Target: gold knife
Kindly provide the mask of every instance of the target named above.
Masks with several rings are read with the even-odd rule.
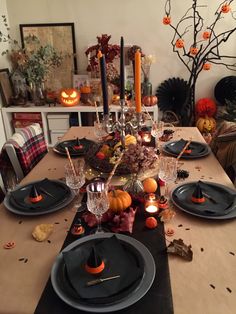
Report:
[[[88,282],[87,281],[86,286],[91,286],[99,284],[105,281],[116,279],[120,277],[120,275],[118,275],[114,276],[105,278],[96,279]]]

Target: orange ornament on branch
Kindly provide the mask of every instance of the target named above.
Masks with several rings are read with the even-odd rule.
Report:
[[[194,46],[193,46],[191,47],[190,48],[190,54],[195,55],[198,53],[198,48]]]
[[[202,36],[204,37],[202,38],[206,40],[210,38],[211,34],[212,33],[208,31],[204,31]]]
[[[175,44],[176,48],[183,48],[184,46],[184,39],[183,41],[180,37],[179,40],[178,38]]]
[[[62,105],[67,107],[74,106],[79,102],[80,98],[80,94],[78,90],[73,88],[69,88],[67,89],[63,89],[61,90],[59,98],[60,98],[60,102]]]
[[[211,64],[209,63],[205,63],[204,62],[203,69],[207,71],[211,69]]]
[[[171,17],[167,15],[168,16],[163,17],[163,23],[164,25],[168,25],[171,24]]]
[[[226,3],[223,5],[222,4],[221,11],[223,13],[228,13],[231,9],[230,5]]]

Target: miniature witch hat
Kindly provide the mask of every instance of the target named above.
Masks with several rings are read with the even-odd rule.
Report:
[[[36,186],[37,185],[32,185],[29,195],[29,198],[30,202],[35,203],[36,203],[42,200],[42,196],[38,190]]]
[[[194,190],[191,198],[192,202],[199,204],[204,203],[205,201],[205,196],[204,198],[203,193],[199,183],[197,183],[195,188]]]
[[[93,246],[92,248],[89,256],[86,263],[85,268],[86,271],[92,274],[97,274],[103,271],[105,267],[105,265],[103,261],[97,252],[95,247]]]
[[[82,146],[78,137],[77,137],[74,145],[74,149],[81,149],[82,147]]]

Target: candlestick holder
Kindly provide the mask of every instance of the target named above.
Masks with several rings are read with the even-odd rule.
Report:
[[[125,138],[126,134],[129,134],[134,135],[140,130],[143,123],[142,117],[141,113],[136,113],[136,119],[134,119],[130,121],[126,121],[126,118],[125,113],[127,109],[126,107],[125,109],[125,100],[121,98],[120,103],[121,109],[120,114],[120,118],[114,122],[112,120],[109,115],[110,114],[104,115],[103,121],[103,125],[107,133],[117,132],[119,133],[123,149],[125,146]]]

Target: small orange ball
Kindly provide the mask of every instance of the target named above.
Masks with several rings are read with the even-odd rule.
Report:
[[[144,192],[149,193],[153,193],[157,190],[158,184],[157,186],[157,181],[153,178],[147,178],[141,183],[143,183],[144,191]]]
[[[157,227],[157,222],[156,218],[152,217],[148,217],[145,222],[145,226],[150,229],[153,229]]]

